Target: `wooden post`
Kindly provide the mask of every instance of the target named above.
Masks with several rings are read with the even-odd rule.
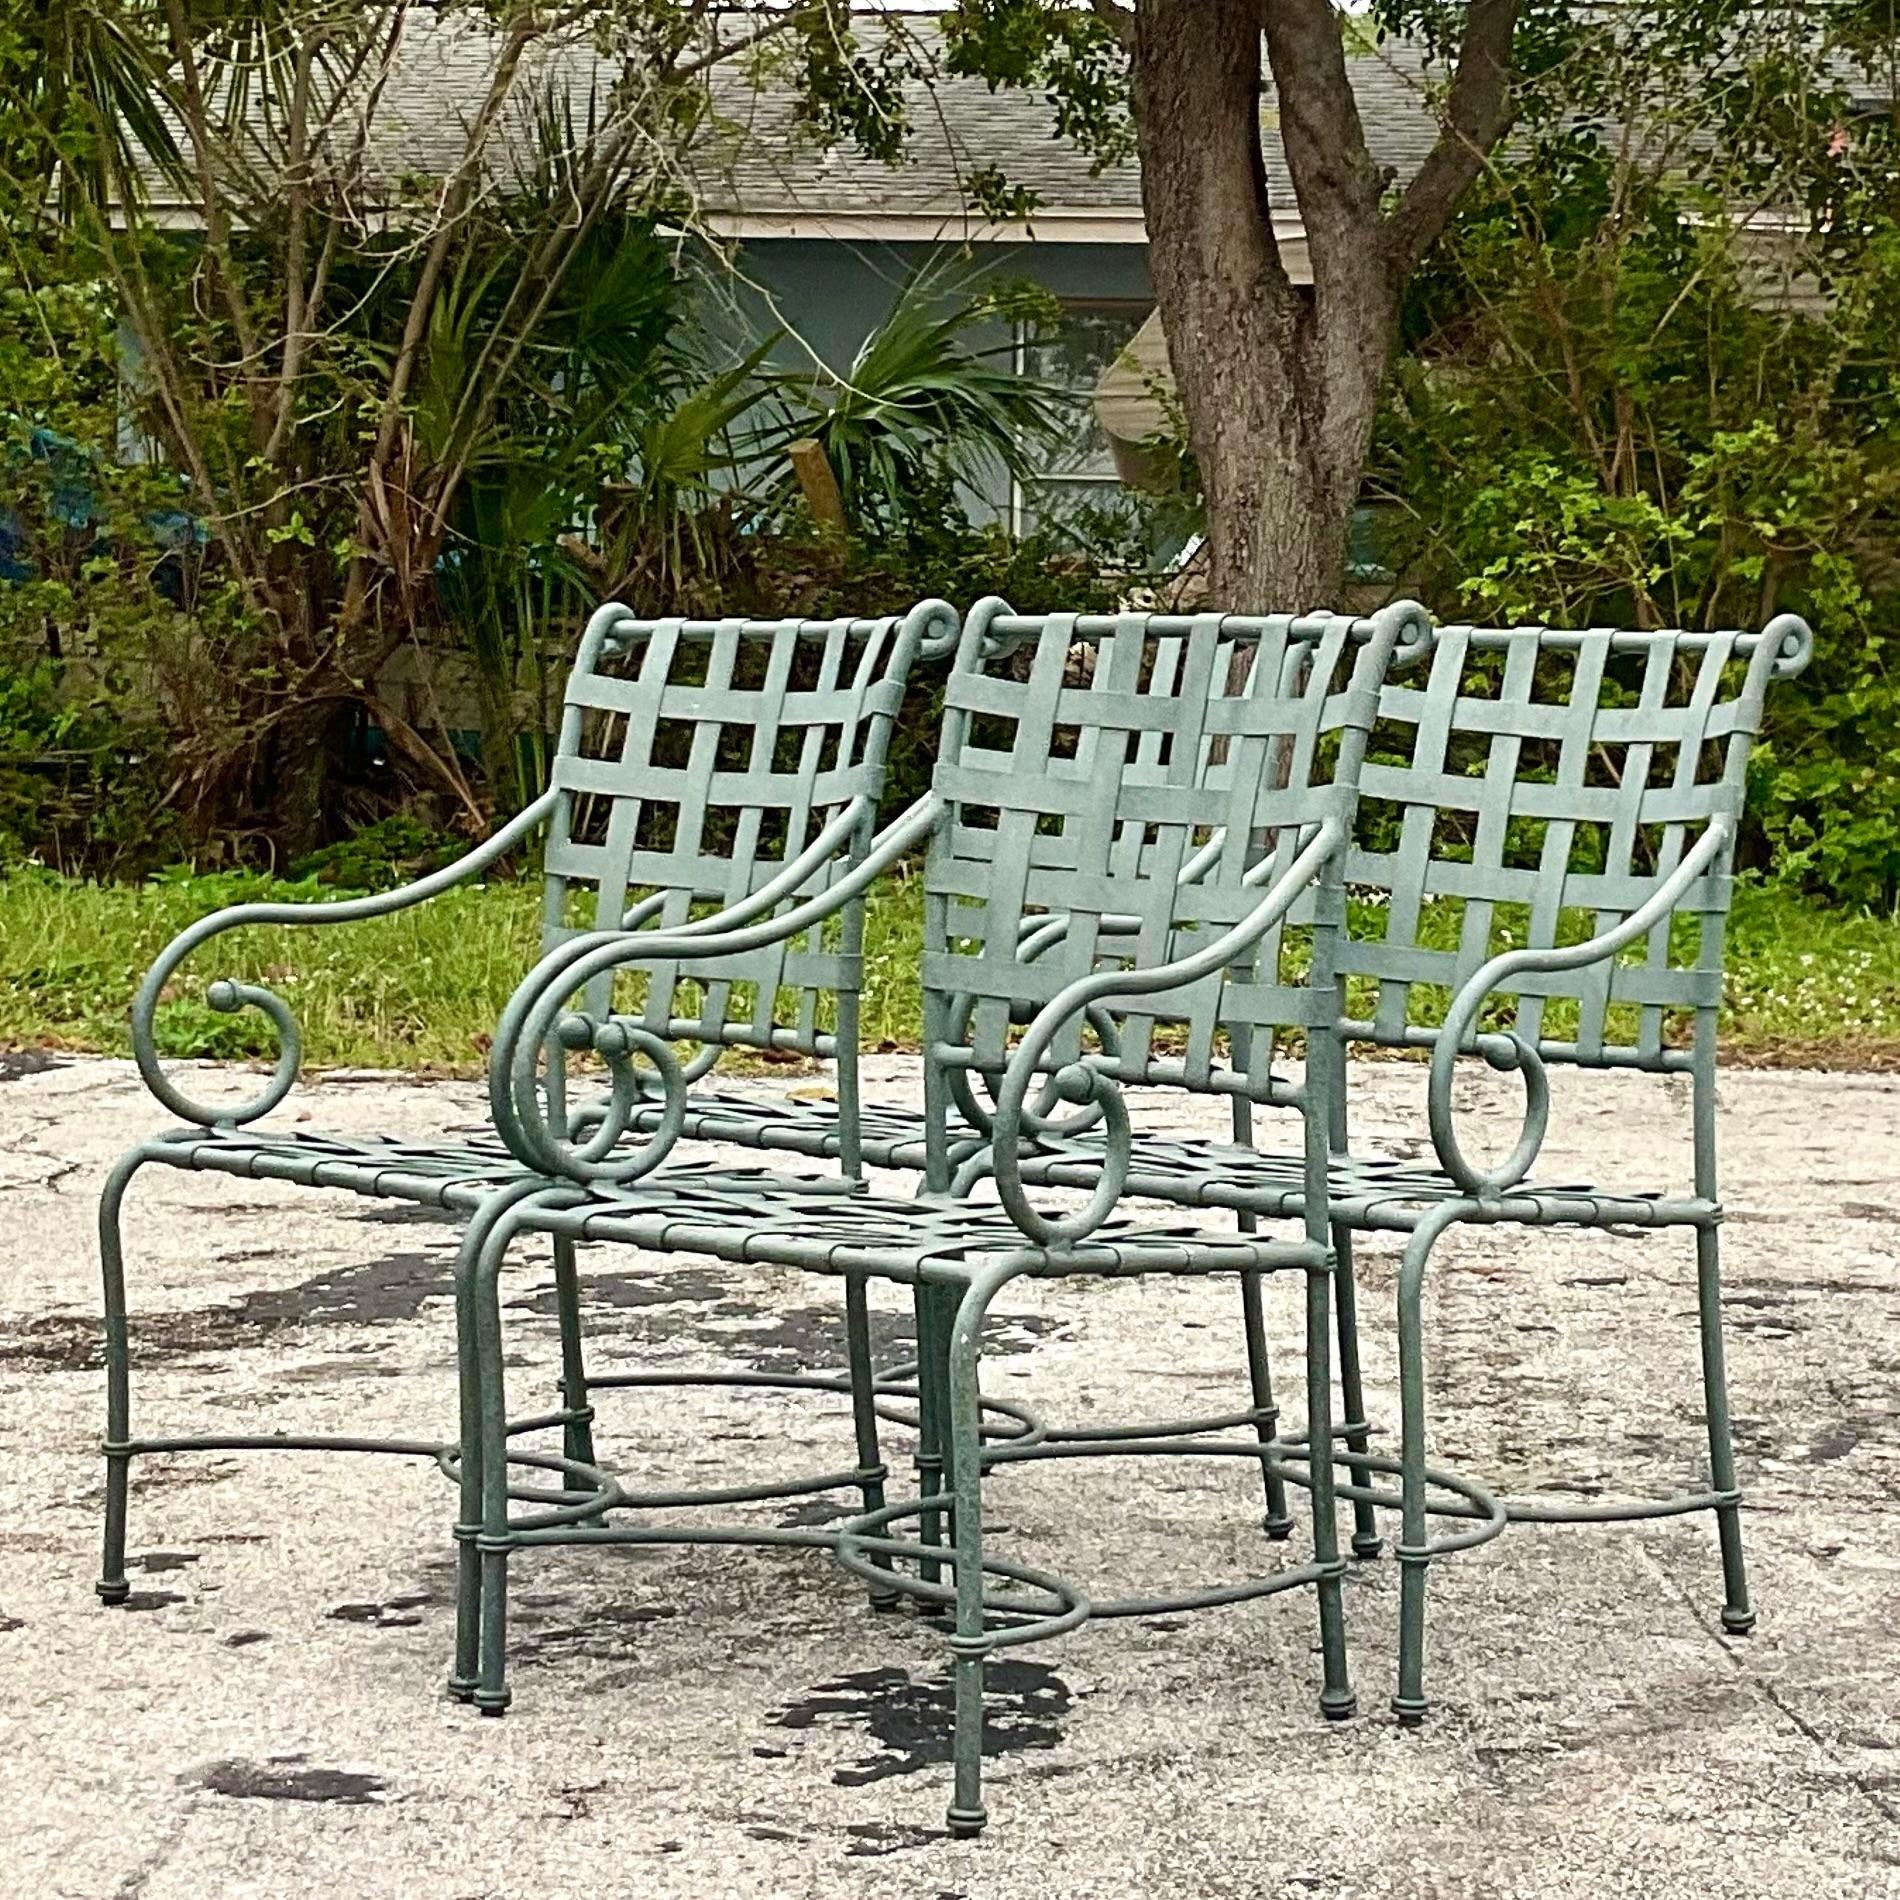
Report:
[[[847,514],[838,482],[821,443],[814,438],[801,438],[788,444],[787,453],[811,513],[821,526],[843,534],[848,528]]]

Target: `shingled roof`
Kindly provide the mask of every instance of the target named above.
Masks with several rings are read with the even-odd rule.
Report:
[[[787,80],[733,63],[713,71],[714,117],[687,159],[688,184],[707,222],[732,236],[1007,236],[968,213],[965,181],[982,169],[1032,191],[1039,206],[1028,227],[1041,240],[1087,236],[1137,243],[1143,237],[1139,173],[1134,161],[1097,169],[1089,155],[1058,134],[1047,98],[943,73],[935,20],[912,14],[896,23],[934,76],[905,83],[910,132],[906,158],[895,166],[817,140],[799,118],[800,95]],[[465,14],[411,14],[393,70],[369,114],[366,154],[373,196],[399,202],[403,180],[444,176],[461,159],[466,125],[481,105],[492,76],[496,44],[492,28]],[[1353,59],[1351,70],[1372,157],[1401,179],[1411,174],[1428,150],[1435,130],[1419,48],[1397,42]],[[583,119],[591,93],[605,96],[618,71],[577,41],[537,53],[540,75]],[[1270,90],[1262,102],[1269,189],[1277,220],[1297,233],[1297,210],[1278,147],[1276,106]],[[537,85],[517,93],[510,128],[496,146],[495,167],[503,170],[526,145]],[[860,18],[860,38],[872,52],[892,23],[874,13]]]
[[[1141,188],[1134,160],[1097,170],[1089,155],[1056,132],[1049,100],[1031,91],[989,88],[982,80],[943,75],[907,82],[905,92],[911,135],[906,163],[892,167],[843,148],[820,149],[799,129],[796,94],[770,84],[755,92],[740,73],[721,73],[715,95],[723,133],[698,157],[698,181],[704,210],[739,234],[762,234],[778,226],[912,224],[962,225],[966,219],[965,179],[987,168],[1034,192],[1040,208],[1029,222],[1041,237],[1059,236],[1068,224],[1131,227],[1121,234],[1136,242],[1141,237]],[[1420,48],[1393,42],[1354,60],[1350,69],[1372,157],[1403,181],[1421,164],[1437,132]],[[1269,195],[1275,213],[1297,226],[1297,208],[1279,146],[1276,103],[1270,88],[1262,104]],[[933,52],[933,23],[912,17],[903,26]]]

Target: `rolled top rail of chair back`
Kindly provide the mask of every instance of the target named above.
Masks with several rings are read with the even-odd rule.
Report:
[[[944,808],[926,863],[925,992],[948,1011],[932,1052],[954,1066],[993,1069],[1007,1058],[1014,1025],[1080,978],[1119,968],[1150,970],[1202,949],[1256,913],[1274,883],[1327,826],[1343,847],[1367,737],[1379,713],[1379,686],[1397,645],[1430,646],[1430,623],[1411,605],[1373,616],[1016,615],[989,601],[968,616],[947,691],[941,751],[932,785]],[[1158,1074],[1149,1035],[1157,1021],[1187,1026],[1170,1034],[1165,1073],[1208,1087],[1218,1033],[1256,1024],[1312,1021],[1327,995],[1283,973],[1277,924],[1234,963],[1186,986],[1114,1007],[1114,1060],[1096,1036],[1090,1059],[1131,1077]],[[1051,1063],[1073,1060],[1087,1033],[1080,1017],[1050,1048]]]
[[[853,863],[872,832],[885,781],[889,738],[914,663],[922,653],[946,651],[962,623],[948,603],[926,600],[905,615],[821,620],[643,619],[612,603],[592,617],[568,683],[551,784],[557,793],[545,855],[544,949],[593,929],[674,928],[784,879],[783,903],[824,890]],[[695,962],[689,973],[664,962],[631,965],[644,985],[641,1020],[662,1033],[823,1053],[831,1042],[817,1030],[819,995],[857,987],[856,948],[815,931],[755,951]],[[591,1007],[604,1008],[607,979],[602,978]],[[790,994],[793,1019],[778,1020]]]
[[[979,603],[965,624],[966,633],[974,623],[986,648],[994,653],[1040,640],[1051,615],[1015,613],[993,597]],[[1310,637],[1310,630],[1333,616],[1322,614],[1299,616],[1266,616],[1226,614],[1218,616],[1225,639],[1246,643],[1270,636],[1274,628],[1294,624],[1297,638]],[[1410,602],[1400,604],[1392,663],[1395,668],[1430,651],[1437,637],[1428,615]],[[1090,644],[1113,638],[1131,619],[1128,614],[1081,614],[1070,617],[1069,636],[1077,644]],[[1209,616],[1154,612],[1140,615],[1148,638],[1157,641],[1189,637]],[[1383,625],[1376,615],[1351,618],[1348,637],[1364,645],[1379,637]]]
[[[1643,905],[1715,819],[1727,820],[1731,838],[1653,931],[1619,957],[1567,970],[1525,971],[1493,1001],[1486,1028],[1513,1028],[1547,1058],[1597,1066],[1686,1067],[1670,1021],[1720,1003],[1724,919],[1732,898],[1733,830],[1743,808],[1747,765],[1770,681],[1800,672],[1813,650],[1810,629],[1788,614],[1757,633],[1442,627],[1425,676],[1387,681],[1361,781],[1355,841],[1345,867],[1351,922],[1338,961],[1348,980],[1349,1033],[1389,1045],[1430,1046],[1447,999],[1498,951],[1577,944],[1612,928]]]

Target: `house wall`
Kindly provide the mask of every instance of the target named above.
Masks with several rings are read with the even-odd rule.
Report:
[[[921,243],[867,244],[828,239],[752,239],[740,246],[739,276],[734,299],[755,329],[777,324],[794,333],[781,353],[797,361],[801,343],[832,369],[845,369],[859,343],[892,308],[903,284],[918,270],[933,266],[980,283],[1034,282],[1066,300],[1152,300],[1145,244],[995,243],[968,246]]]

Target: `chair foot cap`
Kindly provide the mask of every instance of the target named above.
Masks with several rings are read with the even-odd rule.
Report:
[[[1351,1543],[1351,1554],[1355,1559],[1366,1561],[1378,1558],[1383,1551],[1384,1541],[1381,1537],[1355,1535]]]
[[[472,1698],[475,1705],[484,1716],[499,1718],[504,1715],[512,1699],[512,1692],[506,1689],[496,1692],[477,1689]]]
[[[1400,1725],[1408,1729],[1416,1729],[1423,1725],[1429,1711],[1430,1704],[1424,1699],[1395,1696],[1392,1701],[1392,1710]]]
[[[1352,1690],[1323,1692],[1319,1702],[1323,1718],[1333,1722],[1344,1722],[1357,1716],[1357,1696]]]
[[[445,1683],[445,1693],[451,1700],[464,1704],[472,1704],[475,1699],[477,1688],[475,1681],[471,1678],[452,1675]]]
[[[985,1808],[965,1809],[953,1806],[947,1812],[947,1825],[951,1836],[960,1839],[974,1839],[983,1832],[989,1818]]]
[[[1721,1621],[1724,1632],[1731,1635],[1742,1636],[1748,1635],[1754,1630],[1757,1620],[1756,1612],[1752,1609],[1739,1611],[1726,1608],[1722,1612]]]
[[[1268,1517],[1262,1520],[1262,1528],[1269,1539],[1276,1542],[1283,1542],[1290,1537],[1295,1527],[1294,1522],[1290,1517],[1283,1519]]]
[[[130,1593],[130,1582],[121,1578],[114,1580],[101,1580],[95,1584],[95,1591],[101,1603],[112,1607],[122,1605],[128,1600]]]

